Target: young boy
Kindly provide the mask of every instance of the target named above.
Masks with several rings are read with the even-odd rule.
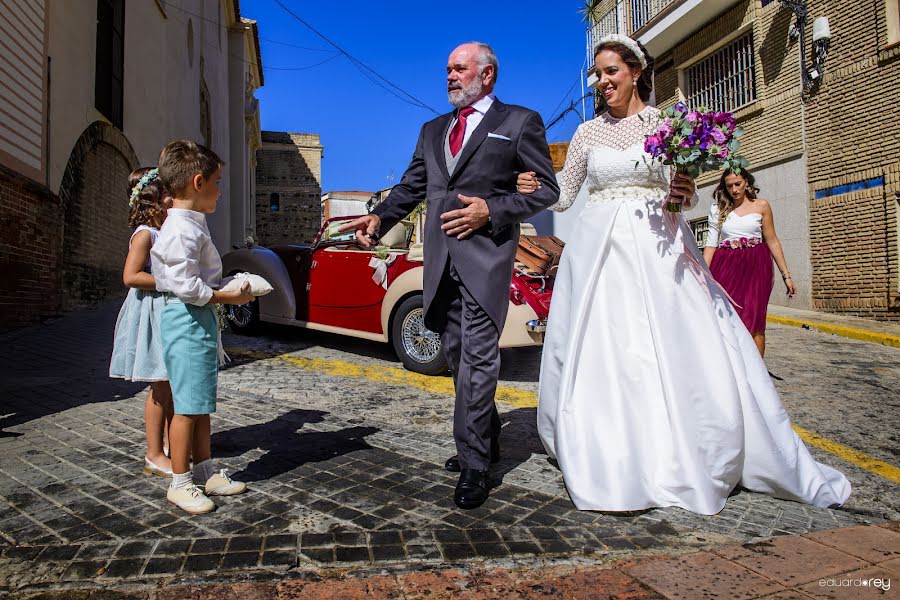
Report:
[[[215,472],[211,458],[211,436],[210,413],[215,412],[217,387],[219,330],[213,304],[244,304],[253,300],[247,283],[239,292],[217,292],[221,280],[222,262],[212,242],[206,222],[206,215],[214,212],[220,192],[218,187],[223,163],[213,151],[188,140],[171,142],[162,150],[159,160],[159,178],[175,199],[151,252],[152,270],[158,291],[165,293],[166,303],[161,315],[161,338],[164,361],[171,385],[175,415],[169,428],[173,481],[167,492],[167,500],[193,515],[215,510],[215,505],[207,496],[240,494],[246,490],[245,484],[231,480],[225,470]],[[189,470],[191,458],[194,464],[194,471]]]

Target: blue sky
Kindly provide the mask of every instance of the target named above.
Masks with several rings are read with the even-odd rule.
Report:
[[[489,1],[460,3],[405,0],[387,1],[337,1],[281,0],[286,6],[341,47],[419,100],[441,113],[451,110],[446,97],[445,66],[448,53],[459,43],[475,39],[492,44],[500,59],[500,73],[496,93],[504,102],[525,105],[538,111],[548,123],[572,101],[581,97],[579,74],[585,56],[585,25],[577,11],[583,3],[577,0]],[[397,183],[410,160],[421,125],[435,115],[431,111],[406,104],[367,80],[345,57],[336,55],[328,44],[287,13],[272,0],[242,0],[242,16],[258,20],[266,85],[255,93],[260,101],[263,130],[320,133],[324,149],[322,190],[375,190]],[[568,141],[581,119],[572,112],[548,132],[549,141]],[[276,41],[305,48],[288,47]],[[325,64],[311,66],[336,56]]]

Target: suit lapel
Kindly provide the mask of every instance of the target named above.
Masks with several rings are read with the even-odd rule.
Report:
[[[452,121],[455,112],[451,112],[440,118],[435,128],[436,134],[432,137],[433,149],[436,160],[445,178],[449,179],[449,173],[444,150],[445,139],[448,134],[449,125]]]
[[[508,115],[508,111],[505,105],[497,99],[495,99],[481,121],[478,126],[472,133],[468,141],[463,148],[458,162],[453,174],[450,178],[451,182],[457,178],[464,168],[466,164],[478,148],[484,141],[487,137],[488,133],[492,132],[497,126],[503,122]]]

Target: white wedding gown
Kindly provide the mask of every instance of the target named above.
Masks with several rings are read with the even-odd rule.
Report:
[[[707,277],[708,271],[684,217],[663,215],[662,203],[668,185],[668,169],[644,162],[643,137],[656,128],[658,110],[649,108],[621,121],[605,114],[580,126],[572,141],[561,179],[561,200],[551,208],[560,211],[571,205],[586,177],[589,198],[567,242],[556,278],[540,374],[538,429],[547,452],[558,461],[570,496],[580,510],[629,511],[674,505],[701,514],[718,514],[734,486],[823,507],[842,504],[851,493],[851,485],[839,471],[815,461],[794,431],[756,346],[725,295]]]

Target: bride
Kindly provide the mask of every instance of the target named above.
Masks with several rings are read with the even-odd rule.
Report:
[[[585,178],[590,195],[564,251],[554,288],[540,374],[538,429],[547,452],[558,461],[570,496],[579,510],[630,511],[674,505],[701,514],[718,514],[735,486],[826,508],[846,502],[852,486],[839,471],[815,461],[795,433],[751,337],[728,300],[712,280],[684,217],[664,214],[662,206],[669,186],[669,169],[644,161],[643,139],[658,126],[658,111],[646,105],[652,90],[652,60],[637,42],[619,34],[605,37],[595,50],[596,73],[610,111],[580,126],[572,139],[561,178],[561,198],[551,209],[562,212],[571,206]],[[693,201],[695,183],[687,176],[676,176],[671,189]],[[519,175],[520,192],[536,189],[530,172]]]

